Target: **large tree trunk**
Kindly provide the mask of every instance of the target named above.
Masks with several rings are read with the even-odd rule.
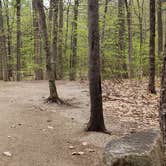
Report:
[[[125,11],[124,9],[125,5],[125,1],[123,0],[118,0],[118,11],[119,27],[119,42],[118,40],[119,44],[118,42],[119,48],[119,58],[118,56],[119,62],[119,66],[120,64],[119,69],[120,71],[118,72],[122,73],[121,76],[122,78],[126,78],[128,77],[127,70],[126,58],[125,53]]]
[[[132,2],[133,1],[129,0],[129,2],[126,0],[125,1],[127,13],[127,17],[128,31],[128,66],[129,72],[128,72],[129,74],[129,78],[131,78],[134,76],[133,69],[133,65],[132,58],[133,54],[132,56],[133,52],[133,46],[132,35],[133,37],[132,30]]]
[[[161,0],[157,0],[158,2],[158,8],[157,12],[158,18],[158,55],[160,60],[162,60],[163,45],[163,28],[162,13],[162,4]]]
[[[58,47],[58,79],[62,79],[63,77],[63,43],[64,45],[63,40],[63,9],[64,5],[63,2],[64,4],[63,0],[59,0],[59,33],[58,40],[59,38]]]
[[[20,81],[21,79],[21,12],[20,14],[21,10],[21,0],[16,0],[16,4],[17,10],[16,14],[17,18],[17,42],[16,47],[17,63],[17,81]]]
[[[155,19],[156,21],[155,14],[155,0],[150,0],[150,39],[149,50],[150,48],[149,53],[149,84],[148,89],[150,93],[156,93],[155,86]]]
[[[0,0],[0,46],[2,59],[3,73],[3,79],[4,81],[8,81],[9,79],[8,74],[8,70],[7,57],[7,53],[6,42],[6,38],[5,34],[3,21],[2,8],[2,1]]]
[[[99,19],[98,8],[98,0],[88,0],[88,11],[89,31],[89,65],[90,69],[89,70],[90,92],[91,110],[91,115],[90,120],[88,124],[87,129],[89,131],[98,131],[105,132],[105,127],[103,114],[102,95],[101,81],[100,66],[100,59],[99,52],[100,54],[99,39],[99,27],[98,23]]]
[[[38,16],[39,18],[37,11],[35,7],[34,1],[32,2],[33,12],[33,20],[34,36],[34,59],[35,63],[37,66],[37,68],[35,68],[35,80],[43,80],[43,76],[42,61],[41,47],[41,42],[40,31],[39,24],[38,19],[39,21]]]
[[[74,16],[72,24],[71,44],[71,48],[70,63],[70,80],[76,80],[77,70],[77,27],[78,15],[78,11],[79,1],[77,0],[75,0],[74,9]]]
[[[52,102],[61,103],[63,102],[59,99],[55,82],[55,74],[54,69],[52,64],[55,64],[53,63],[52,62],[52,58],[50,48],[50,43],[47,30],[46,19],[45,13],[44,11],[43,4],[42,0],[33,0],[39,13],[39,17],[42,34],[43,38],[43,42],[46,55],[46,66],[47,74],[49,82],[49,85],[50,95],[48,99],[48,102]]]

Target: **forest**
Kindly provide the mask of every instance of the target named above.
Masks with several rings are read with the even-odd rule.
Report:
[[[166,166],[166,161],[166,86],[166,0],[0,0],[0,131],[0,166],[117,166]]]

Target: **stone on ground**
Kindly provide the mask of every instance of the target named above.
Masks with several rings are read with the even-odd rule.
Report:
[[[125,136],[124,137],[115,139],[111,141],[107,144],[105,149],[103,158],[104,164],[104,166],[163,166],[163,157],[162,138],[159,130],[153,129],[148,129],[150,130],[143,131]]]

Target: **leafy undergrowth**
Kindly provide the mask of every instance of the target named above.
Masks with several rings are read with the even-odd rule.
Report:
[[[108,81],[104,81],[102,85],[103,90],[104,110],[106,113],[110,113],[112,117],[114,117],[119,120],[118,121],[124,123],[122,122],[129,123],[127,122],[133,123],[135,124],[133,129],[130,131],[140,130],[145,129],[151,127],[158,127],[159,125],[158,107],[159,99],[159,82],[157,82],[157,91],[158,91],[157,95],[149,94],[148,95],[147,88],[148,84],[147,81],[144,81],[140,82],[132,80],[133,81],[127,80],[125,80],[120,82]]]

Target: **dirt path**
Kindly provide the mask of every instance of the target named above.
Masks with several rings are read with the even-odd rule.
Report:
[[[35,82],[8,83],[0,82],[0,155],[0,166],[101,166],[102,147],[110,138],[110,136],[96,133],[85,133],[83,130],[86,123],[89,117],[89,99],[87,89],[78,83],[74,82],[58,82],[59,95],[66,99],[70,99],[73,107],[59,106],[55,104],[43,104],[43,100],[48,96],[48,87],[46,81]],[[77,152],[81,151],[85,153],[84,155],[74,156],[71,154],[76,151]],[[12,152],[12,157],[7,157],[2,154],[7,151]],[[84,141],[88,142],[87,146],[81,145]],[[74,146],[74,149],[69,149],[69,146]],[[92,150],[95,152],[88,152]]]

